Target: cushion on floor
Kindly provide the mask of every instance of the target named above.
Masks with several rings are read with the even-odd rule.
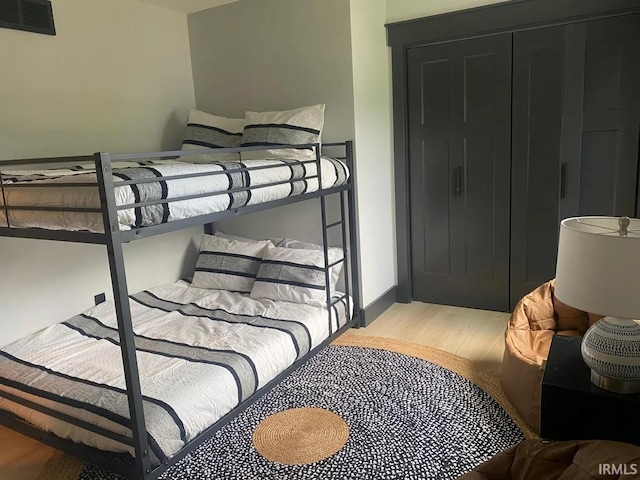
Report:
[[[521,299],[516,306],[510,319],[505,335],[505,348],[501,379],[503,389],[516,409],[536,432],[539,428],[540,406],[540,387],[544,368],[553,336],[557,334],[561,335],[582,336],[590,325],[602,317],[589,314],[566,305],[554,297],[555,281],[553,280],[542,285]]]
[[[591,480],[636,479],[640,478],[640,471],[633,472],[640,469],[640,447],[624,443],[600,440],[555,442],[547,443],[540,440],[526,440],[498,454],[479,466],[472,472],[462,476],[457,480]],[[618,473],[611,474],[614,465]]]

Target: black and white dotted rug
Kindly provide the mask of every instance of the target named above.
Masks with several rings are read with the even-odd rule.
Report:
[[[343,346],[329,346],[304,365],[214,436],[160,477],[164,480],[245,480],[378,479],[383,480],[452,479],[471,470],[500,451],[524,439],[524,435],[517,425],[491,397],[476,385],[456,373],[418,358],[378,349]],[[330,410],[341,416],[350,427],[350,436],[344,448],[331,457],[313,464],[294,466],[270,462],[256,452],[252,444],[252,433],[261,420],[274,413],[297,407],[317,407]],[[120,478],[98,467],[85,465],[78,480],[114,480]]]

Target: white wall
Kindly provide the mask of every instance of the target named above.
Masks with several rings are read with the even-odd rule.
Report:
[[[188,111],[194,104],[194,98],[186,19],[185,14],[129,0],[52,0],[57,32],[55,37],[4,29],[0,31],[0,159],[89,154],[99,150],[114,151],[140,151],[179,147]],[[0,238],[0,346],[56,321],[60,321],[91,306],[95,294],[109,291],[110,287],[104,247],[18,239]],[[189,230],[132,243],[125,248],[131,290],[136,291],[157,284],[176,280],[193,260],[192,238],[199,231]]]
[[[396,284],[395,207],[393,184],[393,162],[391,142],[391,80],[390,53],[386,43],[385,14],[386,0],[351,0],[351,44],[352,48],[356,151],[358,172],[358,201],[364,306],[368,305]]]
[[[412,19],[476,7],[486,5],[498,3],[509,0],[386,0],[387,7],[386,22],[389,23]]]
[[[189,15],[188,19],[196,103],[199,109],[220,115],[242,118],[246,110],[260,111],[289,109],[301,106],[322,103],[326,104],[323,140],[336,141],[352,138],[354,134],[351,50],[350,41],[349,4],[341,0],[241,0],[233,3]]]
[[[370,304],[395,284],[395,260],[391,149],[390,70],[385,28],[386,5],[384,0],[241,0],[236,3],[189,15],[189,29],[197,108],[219,115],[242,117],[245,110],[279,110],[317,103],[326,103],[324,141],[355,139],[358,177],[358,205],[359,209],[363,306]],[[220,229],[252,237],[269,236],[289,236],[316,242],[320,240],[319,213],[316,204],[299,204],[247,217],[221,222]]]
[[[261,111],[282,110],[320,103],[326,104],[323,141],[342,141],[354,138],[354,100],[350,40],[349,3],[342,0],[241,0],[234,3],[189,15],[188,20],[197,108],[218,115],[243,118],[246,110]],[[270,236],[284,236],[320,243],[321,237],[319,200],[314,200],[222,222],[216,227],[222,230],[254,238]],[[331,244],[339,244],[337,236],[333,236]]]

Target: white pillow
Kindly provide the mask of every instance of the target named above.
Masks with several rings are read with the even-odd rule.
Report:
[[[324,253],[316,250],[293,249],[274,247],[269,245],[264,252],[263,258],[254,284],[250,294],[251,298],[260,299],[267,299],[326,306],[326,292],[324,268]]]
[[[257,274],[260,267],[264,249],[272,243],[268,241],[247,242],[227,239],[209,235],[204,235],[201,242],[200,251],[193,278],[192,286],[197,288],[218,289],[244,293],[251,292]]]
[[[182,146],[183,151],[207,148],[233,148],[240,147],[245,120],[221,117],[193,109],[190,112],[187,126]],[[188,155],[181,157],[182,160],[190,162],[219,161],[240,161],[240,153],[228,153],[197,155]]]
[[[243,242],[254,243],[261,240],[252,239],[245,237],[235,235],[226,233],[220,231],[216,231],[214,235],[217,237],[226,239],[239,241]],[[284,240],[286,240],[282,238],[270,237],[263,240],[269,241],[272,245],[276,246]]]
[[[317,250],[323,252],[323,246],[288,238],[284,238],[275,244],[278,247],[296,249]],[[344,263],[344,262],[341,262],[330,268],[330,290],[333,297]],[[331,264],[343,258],[345,253],[341,247],[328,247],[328,264]]]
[[[290,145],[319,143],[324,122],[325,104],[319,104],[286,111],[256,112],[246,111],[245,116],[246,123],[243,131],[241,143],[243,147],[256,146]],[[285,149],[242,152],[242,159],[285,158],[299,160],[316,159],[315,149],[309,149]]]

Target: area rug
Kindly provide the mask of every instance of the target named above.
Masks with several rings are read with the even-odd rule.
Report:
[[[534,434],[527,428],[503,394],[497,376],[460,357],[428,347],[389,339],[345,334],[299,369],[206,442],[159,478],[166,480],[330,479],[452,479],[471,470],[500,451]],[[340,417],[349,428],[345,444],[327,458],[307,464],[292,464],[270,461],[259,453],[252,440],[256,427],[273,415],[290,409],[324,409]],[[101,468],[85,464],[67,454],[51,460],[40,476],[40,480],[115,480],[119,477]]]

